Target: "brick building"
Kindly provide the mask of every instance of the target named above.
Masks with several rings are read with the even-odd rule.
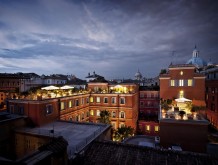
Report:
[[[218,129],[218,67],[213,67],[215,68],[208,69],[204,71],[206,78],[206,104],[207,108],[206,115],[207,113],[207,118],[213,126],[217,129]]]
[[[31,118],[35,125],[41,125],[47,122],[52,121],[58,119],[70,121],[74,121],[99,122],[97,120],[100,116],[100,111],[105,110],[110,111],[110,119],[112,124],[115,129],[124,125],[134,127],[132,128],[136,129],[138,116],[138,102],[139,92],[138,85],[134,84],[128,84],[112,85],[107,83],[91,82],[88,85],[88,91],[83,91],[83,93],[79,93],[69,96],[56,98],[37,100],[8,100],[8,109],[11,113],[22,114],[29,116]]]
[[[145,87],[147,86],[142,86],[140,87],[139,106],[139,113],[138,126],[138,130],[140,134],[155,136],[158,136],[159,134],[159,127],[158,116],[160,107],[159,90],[159,86],[153,86]]]
[[[200,113],[196,112],[192,112],[188,105],[205,106],[205,77],[203,74],[196,72],[195,66],[189,64],[181,65],[170,65],[167,73],[160,75],[160,97],[162,100],[167,100],[168,106],[162,105],[160,113],[160,144],[165,147],[171,147],[175,145],[179,145],[183,150],[198,152],[206,152],[207,136],[207,128],[209,123],[204,118]]]
[[[177,98],[187,98],[191,100],[194,105],[205,106],[205,76],[202,74],[197,72],[195,67],[194,65],[186,64],[182,64],[180,65],[170,65],[166,74],[161,74],[159,78],[160,80],[160,98],[165,99],[171,99],[173,100]]]

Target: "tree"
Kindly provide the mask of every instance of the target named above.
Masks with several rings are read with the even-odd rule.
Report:
[[[167,111],[168,110],[170,109],[169,103],[171,102],[167,100],[161,100],[161,108]]]
[[[116,141],[121,141],[125,139],[126,138],[133,136],[134,132],[134,128],[133,128],[129,126],[127,127],[128,126],[123,126],[119,128],[115,131],[115,133],[114,137]]]
[[[104,110],[100,112],[100,118],[97,119],[100,123],[111,124],[110,121],[110,112],[106,110]]]
[[[166,74],[167,72],[167,70],[165,69],[161,69],[160,75],[161,74]]]

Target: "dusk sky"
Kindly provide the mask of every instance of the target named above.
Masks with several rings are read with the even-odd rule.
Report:
[[[138,69],[139,69],[143,76],[148,78],[157,76],[162,68],[167,68],[170,63],[186,63],[192,56],[192,52],[196,44],[202,59],[218,63],[218,1],[214,0],[116,0],[14,0],[0,0],[0,73],[32,72],[49,75],[54,73],[61,74],[73,74],[82,79],[94,71],[108,79],[115,78],[133,78]],[[172,56],[172,51],[175,51],[174,56]]]

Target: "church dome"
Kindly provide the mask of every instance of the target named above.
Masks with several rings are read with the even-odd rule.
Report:
[[[139,80],[142,79],[142,76],[139,70],[135,73],[135,79]]]
[[[207,66],[207,64],[203,59],[199,57],[199,52],[196,47],[196,45],[194,51],[193,49],[193,54],[191,59],[188,60],[186,64],[192,64],[196,66],[197,68],[201,68],[202,67]]]

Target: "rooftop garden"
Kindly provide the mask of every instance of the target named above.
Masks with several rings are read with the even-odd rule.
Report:
[[[161,118],[163,119],[167,119],[184,120],[201,120],[204,118],[200,115],[200,111],[203,110],[205,110],[205,108],[206,107],[202,106],[193,105],[191,100],[184,100],[183,98],[183,101],[175,99],[176,100],[172,100],[168,99],[169,100],[161,100]]]

